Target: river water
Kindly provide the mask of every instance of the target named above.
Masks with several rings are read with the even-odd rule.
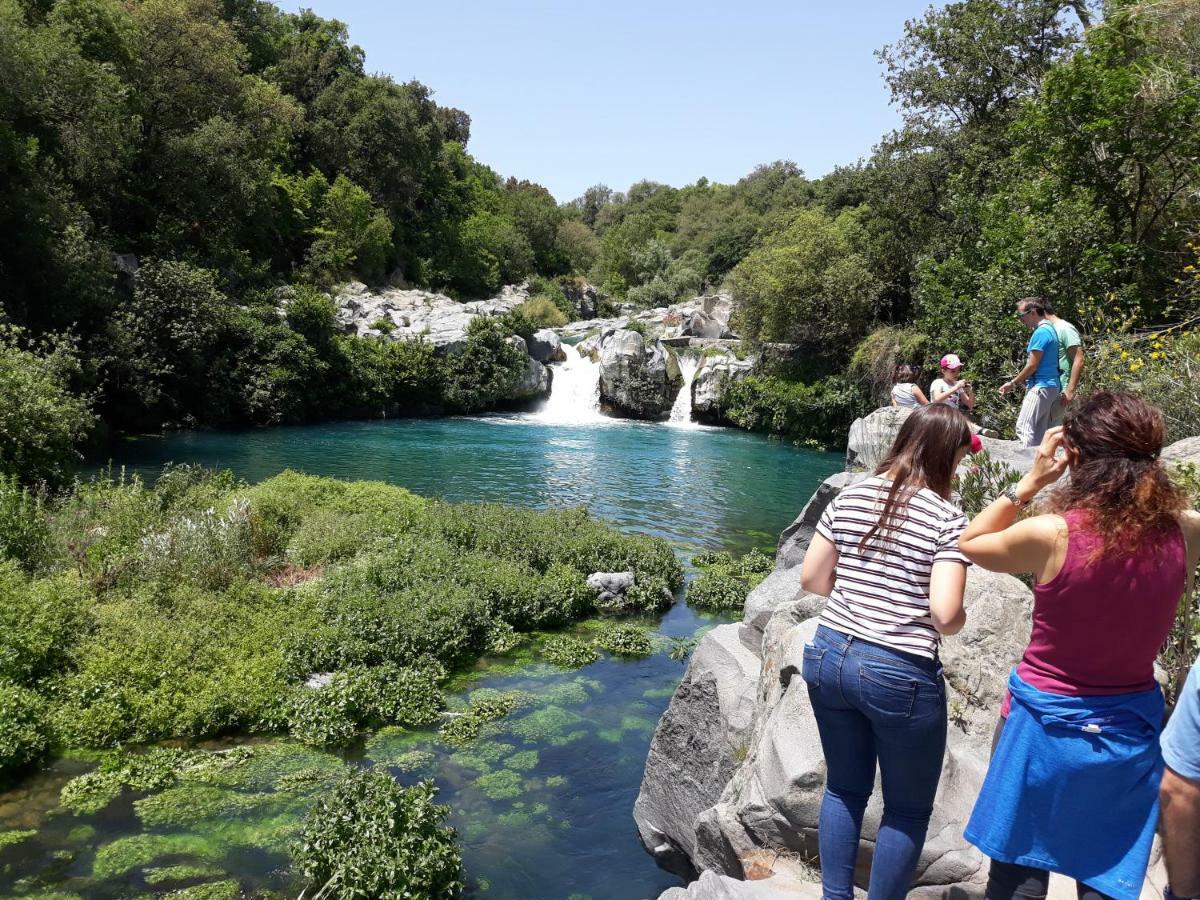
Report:
[[[840,459],[737,431],[699,427],[688,422],[648,424],[606,419],[590,405],[589,366],[575,364],[575,379],[561,378],[554,393],[578,398],[534,413],[444,419],[359,422],[229,433],[189,432],[125,442],[113,451],[113,464],[154,476],[167,461],[225,467],[252,483],[289,468],[342,478],[384,480],[451,501],[494,501],[538,507],[587,505],[594,514],[621,529],[665,537],[686,560],[699,549],[773,550],[775,540],[822,479],[840,468]],[[430,733],[384,734],[370,740],[352,757],[388,768],[405,783],[433,776],[459,833],[472,894],[484,898],[652,898],[679,880],[657,869],[639,845],[631,814],[653,729],[684,669],[665,654],[666,638],[697,636],[718,620],[698,615],[680,601],[654,626],[663,639],[656,655],[634,662],[608,658],[568,673],[527,656],[485,661],[459,688],[464,692],[482,687],[526,690],[539,699],[533,707],[515,714],[476,748],[456,752],[437,743]],[[185,887],[199,878],[234,877],[246,892],[293,896],[298,892],[286,869],[286,842],[271,841],[284,818],[277,805],[255,805],[246,796],[190,823],[145,824],[128,797],[89,817],[57,809],[56,790],[82,764],[61,759],[46,772],[0,798],[0,829],[33,828],[38,834],[0,850],[0,893],[27,895],[49,890],[89,897],[119,897]],[[173,882],[163,879],[165,864],[198,863],[211,874]],[[163,858],[137,843],[147,837],[162,842]]]

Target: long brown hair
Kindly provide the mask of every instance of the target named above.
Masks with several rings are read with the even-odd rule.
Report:
[[[957,409],[946,404],[934,403],[915,409],[903,423],[891,448],[876,470],[875,475],[883,475],[890,471],[895,473],[877,521],[860,541],[859,550],[865,552],[870,541],[877,537],[884,541],[898,526],[900,517],[912,496],[924,486],[945,499],[949,499],[957,453],[971,444],[971,432],[967,417]]]
[[[1053,493],[1049,509],[1060,514],[1070,510],[1084,510],[1090,515],[1090,528],[1104,540],[1096,555],[1125,554],[1144,551],[1143,544],[1157,530],[1173,526],[1177,514],[1190,506],[1184,492],[1171,481],[1159,459],[1164,435],[1163,415],[1157,408],[1134,394],[1103,391],[1093,394],[1079,406],[1073,406],[1064,421],[1065,445],[1078,454],[1070,470],[1070,479]]]

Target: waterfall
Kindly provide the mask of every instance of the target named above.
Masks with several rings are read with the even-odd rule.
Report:
[[[580,355],[574,346],[563,344],[562,348],[566,356],[566,361],[552,366],[553,376],[551,386],[551,394],[543,406],[530,415],[534,420],[550,424],[583,424],[607,421],[599,409],[599,365],[588,358]]]
[[[679,354],[677,358],[683,380],[683,384],[674,402],[670,413],[669,422],[673,424],[691,424],[691,416],[692,402],[691,389],[694,376],[699,365],[699,359],[695,356]]]

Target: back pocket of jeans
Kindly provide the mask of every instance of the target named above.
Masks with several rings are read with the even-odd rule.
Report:
[[[894,668],[860,664],[859,669],[859,686],[860,700],[863,706],[885,717],[907,717],[911,715],[918,689],[918,680]]]
[[[805,682],[811,687],[815,689],[820,687],[821,664],[825,653],[825,649],[806,644],[803,649],[803,657],[801,674]]]

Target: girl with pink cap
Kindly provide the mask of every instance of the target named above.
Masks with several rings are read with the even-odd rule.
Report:
[[[967,411],[974,410],[975,400],[971,384],[965,381],[959,381],[958,375],[964,364],[956,354],[950,353],[942,357],[940,361],[941,378],[935,379],[930,385],[930,401],[936,403],[943,403]]]

